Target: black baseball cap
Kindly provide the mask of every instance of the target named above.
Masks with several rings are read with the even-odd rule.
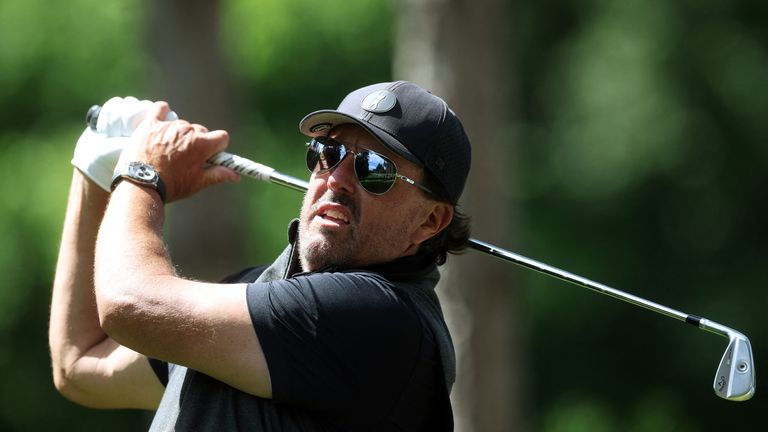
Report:
[[[301,133],[311,137],[323,136],[338,125],[352,123],[360,125],[376,137],[385,145],[399,155],[423,168],[433,176],[438,183],[439,189],[435,192],[452,204],[456,204],[461,196],[471,164],[471,148],[469,139],[459,118],[448,106],[444,100],[415,84],[404,81],[373,84],[356,90],[347,95],[336,110],[318,110],[307,115],[298,123]]]

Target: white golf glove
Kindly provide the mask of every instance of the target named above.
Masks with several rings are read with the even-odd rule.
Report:
[[[130,96],[125,98],[115,97],[108,100],[102,107],[97,120],[96,131],[87,126],[77,142],[72,163],[77,168],[85,175],[109,193],[112,176],[120,155],[124,147],[129,141],[130,137],[144,118],[152,102],[148,100],[139,100]],[[170,121],[178,119],[176,113],[172,111],[167,115],[166,120]]]

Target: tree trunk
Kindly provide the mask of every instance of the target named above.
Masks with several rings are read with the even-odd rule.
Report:
[[[231,80],[219,41],[219,0],[157,0],[149,2],[148,50],[154,68],[151,74],[152,98],[167,100],[181,118],[204,125],[210,129],[226,129],[232,136],[233,100]],[[242,206],[236,199],[233,186],[214,186],[191,199],[174,203],[169,207],[165,228],[170,251],[175,263],[183,275],[208,280],[217,280],[245,265]]]
[[[395,77],[413,81],[443,97],[462,119],[473,146],[472,168],[460,207],[473,218],[473,236],[500,245],[510,243],[508,232],[514,232],[515,223],[506,207],[515,183],[515,170],[509,168],[515,156],[504,126],[511,123],[513,105],[509,98],[513,82],[506,68],[509,58],[503,26],[506,13],[503,0],[403,0],[399,13],[395,49]],[[452,396],[457,431],[478,432],[522,430],[526,428],[520,392],[522,384],[519,350],[520,342],[519,316],[516,309],[517,285],[512,280],[512,268],[471,250],[461,257],[451,257],[442,271],[443,277],[438,289],[457,350],[458,375]]]

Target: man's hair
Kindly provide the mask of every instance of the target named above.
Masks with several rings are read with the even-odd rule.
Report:
[[[461,253],[467,248],[469,239],[471,234],[471,220],[469,216],[463,214],[459,209],[458,205],[453,205],[453,216],[449,225],[439,233],[423,242],[420,246],[419,253],[426,255],[434,255],[436,264],[441,266],[446,262],[448,253],[455,254]],[[443,189],[432,174],[425,170],[423,180],[424,184],[431,190],[438,194],[437,200],[450,204],[450,200],[445,199]],[[435,197],[427,194],[426,196],[435,199]]]

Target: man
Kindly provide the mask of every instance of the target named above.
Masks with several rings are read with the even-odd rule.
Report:
[[[85,406],[158,409],[151,430],[299,430],[304,431],[453,430],[449,393],[456,372],[453,348],[434,289],[447,252],[461,251],[469,235],[468,220],[455,209],[469,170],[470,143],[459,120],[442,100],[410,82],[371,85],[348,94],[337,110],[316,111],[303,118],[299,129],[311,138],[307,151],[307,164],[312,173],[298,221],[289,230],[290,245],[270,266],[247,269],[216,284],[178,278],[161,236],[165,203],[187,197],[210,185],[239,179],[233,171],[204,162],[227,147],[228,135],[183,121],[164,121],[170,110],[166,103],[154,104],[120,156],[109,196],[78,159],[70,194],[52,300],[50,340],[55,385],[64,396]]]

